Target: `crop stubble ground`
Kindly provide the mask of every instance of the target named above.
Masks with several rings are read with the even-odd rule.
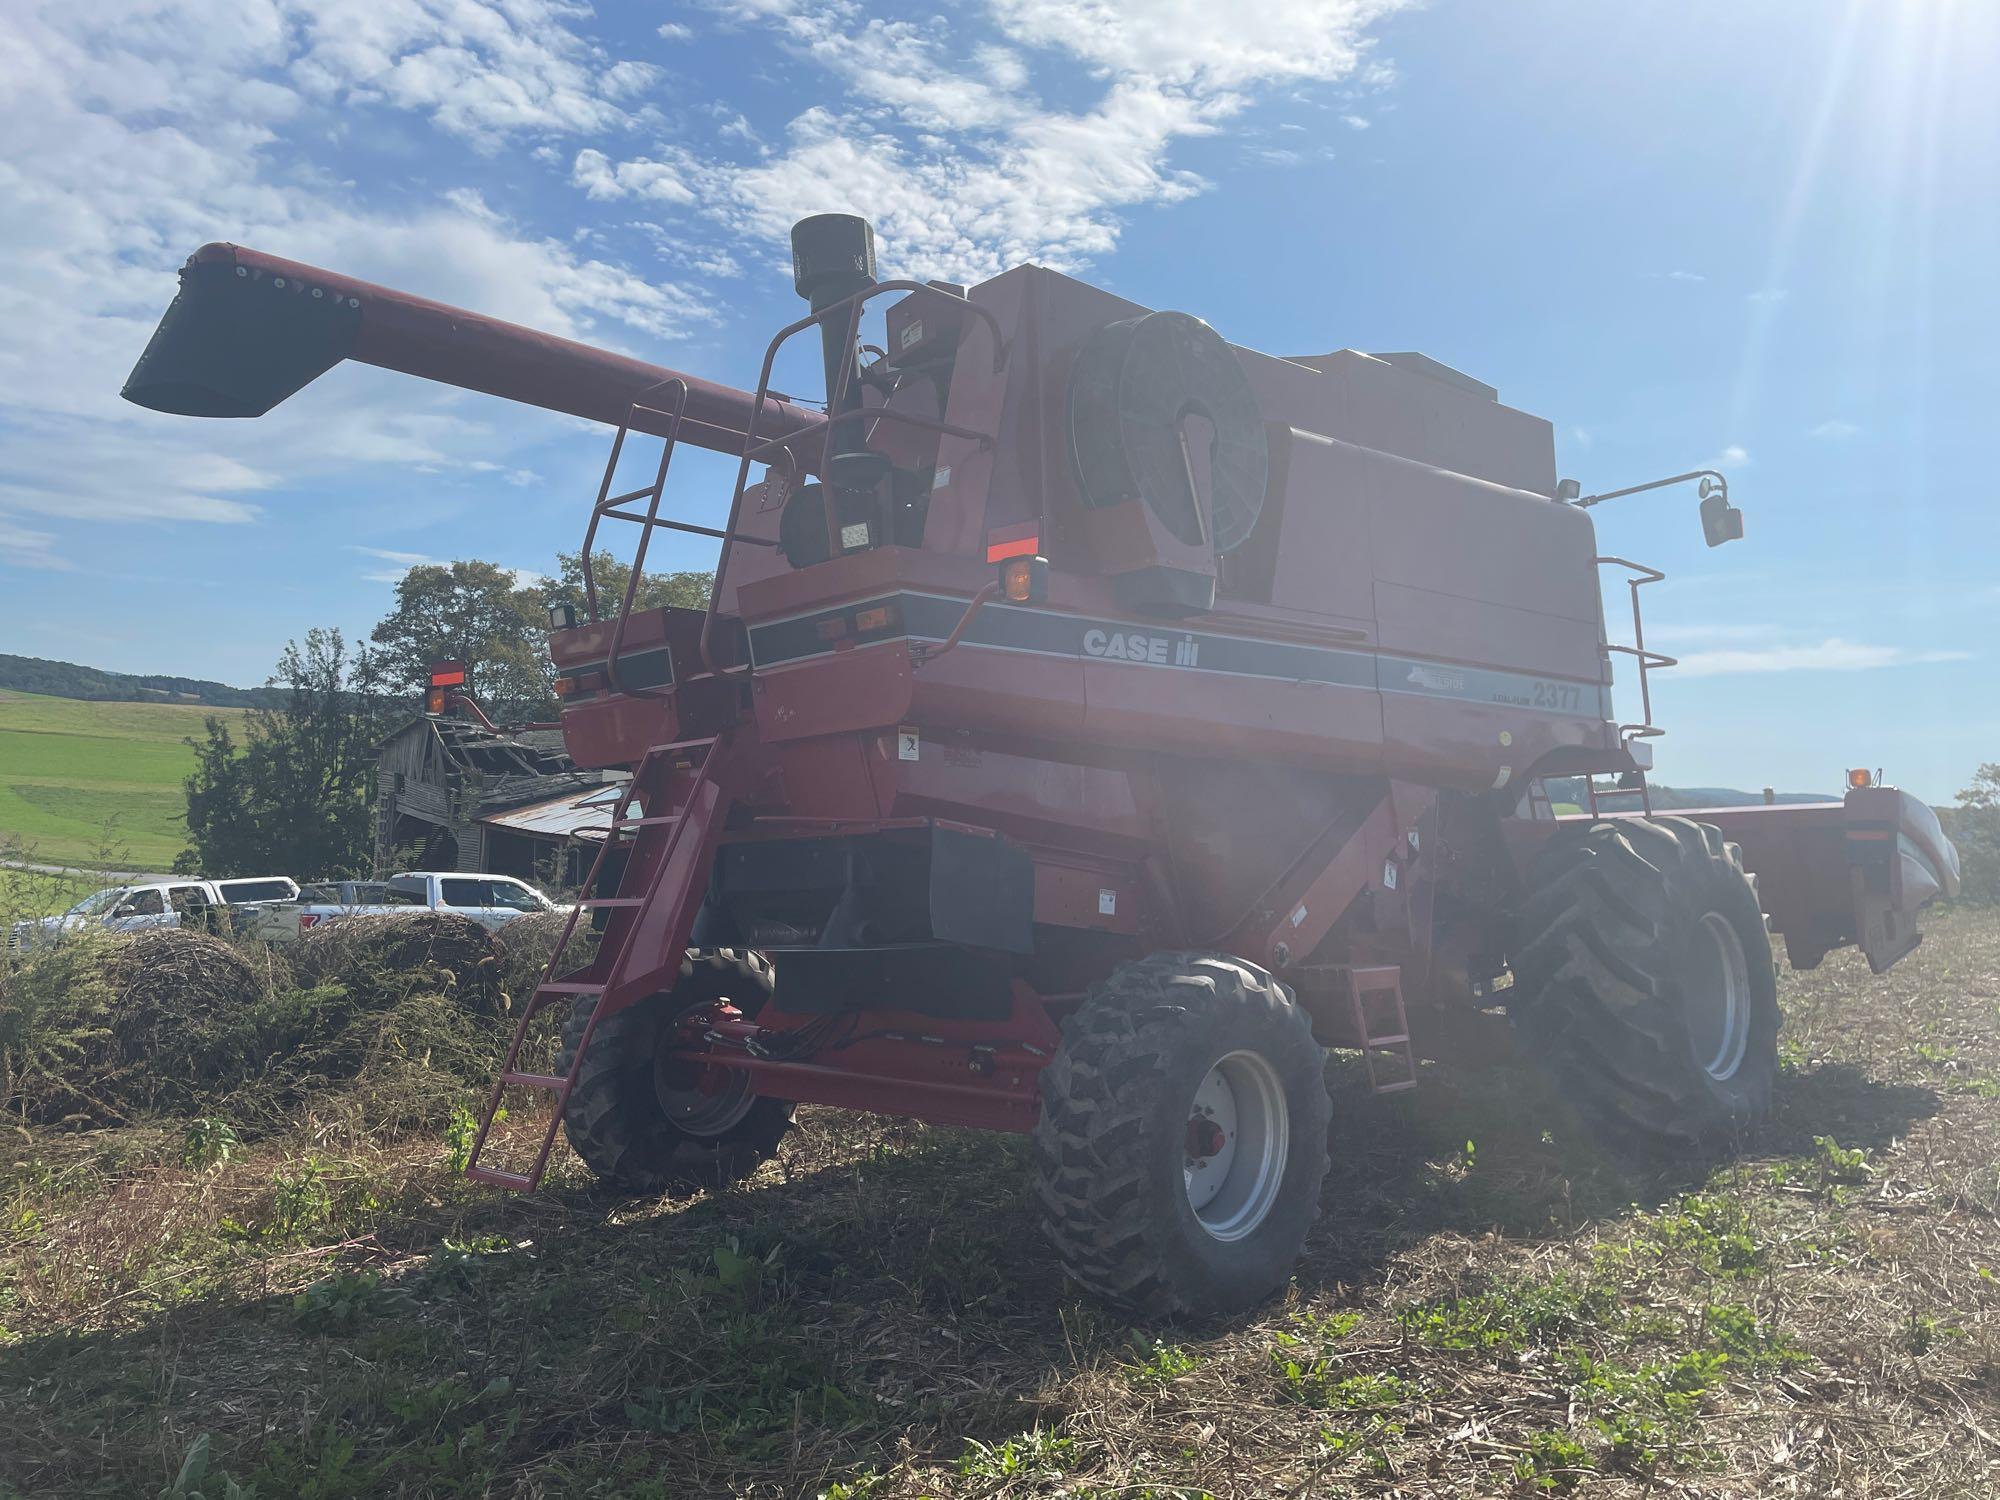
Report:
[[[1783,981],[1785,1070],[1775,1117],[1730,1161],[1663,1172],[1622,1168],[1573,1135],[1524,1068],[1428,1069],[1415,1095],[1367,1098],[1353,1063],[1336,1060],[1337,1132],[1321,1220],[1289,1294],[1247,1317],[1203,1328],[1131,1323],[1075,1298],[1031,1226],[1020,1142],[810,1109],[778,1162],[727,1195],[623,1204],[597,1193],[566,1154],[540,1197],[505,1200],[457,1180],[440,1139],[355,1140],[330,1118],[197,1167],[215,1148],[177,1122],[86,1135],[15,1131],[0,1208],[0,1493],[142,1495],[226,1492],[224,1477],[261,1495],[1008,1496],[1629,1495],[1992,1496],[2000,1478],[2000,916],[1960,911],[1935,917],[1925,947],[1881,980],[1849,953]],[[517,1145],[541,1122],[509,1120]]]

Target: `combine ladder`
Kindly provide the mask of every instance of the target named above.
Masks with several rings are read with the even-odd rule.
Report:
[[[1407,1091],[1417,1087],[1418,1073],[1400,980],[1400,965],[1356,966],[1348,969],[1348,987],[1354,1025],[1372,1093],[1381,1094]],[[1378,1024],[1388,1029],[1378,1033],[1371,1028]]]
[[[465,1172],[473,1180],[512,1190],[533,1191],[541,1182],[570,1095],[597,1026],[607,1016],[669,986],[678,977],[716,845],[733,798],[727,774],[729,736],[654,746],[647,751],[615,805],[610,830],[592,866],[582,898],[572,910],[538,987],[524,1006],[489,1099]],[[511,1171],[487,1164],[484,1158],[506,1088],[544,1089],[555,1097],[529,1170]],[[564,1074],[537,1074],[519,1069],[520,1054],[535,1018],[550,1007],[593,995],[599,998]],[[564,960],[584,911],[608,912],[599,950],[589,964],[565,973]],[[595,895],[614,848],[629,853],[616,895]]]

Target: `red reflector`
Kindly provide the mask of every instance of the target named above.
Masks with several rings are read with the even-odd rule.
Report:
[[[853,618],[856,632],[863,633],[888,629],[895,623],[895,612],[892,606],[877,606],[857,611]]]
[[[1020,556],[1034,556],[1040,552],[1039,536],[1033,533],[1014,539],[996,539],[996,534],[990,533],[987,551],[987,562],[994,563]]]
[[[466,671],[463,666],[455,663],[441,663],[434,667],[430,679],[432,686],[462,686],[466,681]]]

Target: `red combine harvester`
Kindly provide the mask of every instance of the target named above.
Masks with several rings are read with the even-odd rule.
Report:
[[[1323,1048],[1360,1049],[1375,1090],[1413,1088],[1419,1055],[1481,1054],[1510,1032],[1591,1118],[1623,1137],[1695,1145],[1730,1136],[1770,1103],[1779,1023],[1769,932],[1801,969],[1854,942],[1879,973],[1917,945],[1917,909],[1957,885],[1957,855],[1923,804],[1858,772],[1843,802],[1653,816],[1646,783],[1653,726],[1638,591],[1659,572],[1597,552],[1591,504],[1556,473],[1550,423],[1500,404],[1494,390],[1416,353],[1268,356],[1230,345],[1206,325],[1029,265],[974,287],[875,279],[872,232],[859,218],[822,214],[794,228],[795,281],[811,312],[779,333],[747,393],[226,244],[200,249],[124,394],[149,408],[206,416],[257,416],[347,358],[617,425],[584,551],[606,518],[638,526],[632,586],[553,611],[566,744],[579,765],[632,771],[588,901],[603,939],[587,967],[555,962],[521,1018],[568,1005],[562,1060],[550,1076],[518,1070],[519,1035],[494,1089],[546,1090],[555,1107],[532,1160],[495,1166],[483,1131],[471,1175],[511,1189],[539,1183],[558,1127],[599,1177],[642,1192],[740,1178],[769,1156],[802,1101],[1033,1135],[1043,1223],[1076,1280],[1107,1299],[1164,1313],[1240,1309],[1284,1284],[1317,1207],[1329,1122]],[[632,609],[649,538],[662,526],[721,541],[709,608]],[[669,458],[680,441],[738,456],[738,479],[720,530],[662,514]],[[783,344],[816,332],[829,390],[823,413],[769,389]],[[1632,583],[1633,644],[1608,639],[1599,569]],[[1742,533],[1720,475],[1698,479],[1710,545]],[[619,457],[644,436],[663,441],[649,484],[613,494]],[[1613,713],[1611,661],[1634,661],[1639,719]],[[1544,780],[1581,777],[1587,816],[1556,817]],[[887,330],[864,345],[862,313],[881,299]]]

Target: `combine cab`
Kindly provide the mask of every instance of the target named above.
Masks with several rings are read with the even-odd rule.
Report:
[[[256,416],[347,357],[604,421],[618,428],[584,547],[609,520],[636,527],[634,586],[660,527],[716,537],[720,554],[709,608],[634,611],[634,589],[554,611],[566,744],[578,764],[632,772],[587,900],[604,938],[588,967],[557,960],[523,1016],[566,1007],[563,1060],[545,1077],[507,1063],[493,1090],[546,1091],[555,1105],[534,1154],[503,1166],[483,1133],[471,1175],[511,1189],[536,1186],[560,1128],[594,1173],[638,1191],[729,1181],[755,1170],[805,1101],[1033,1135],[1043,1224],[1077,1281],[1105,1298],[1158,1313],[1240,1309],[1282,1286],[1317,1208],[1329,1119],[1322,1049],[1361,1049],[1376,1090],[1415,1088],[1418,1057],[1518,1040],[1591,1119],[1622,1137],[1690,1146],[1730,1137],[1770,1103],[1778,1026],[1770,933],[1801,968],[1851,942],[1881,971],[1912,948],[1918,908],[1956,887],[1956,855],[1927,808],[1900,791],[1862,783],[1840,803],[1654,817],[1645,783],[1655,737],[1638,592],[1657,572],[1598,552],[1590,506],[1555,470],[1551,425],[1421,354],[1342,351],[1276,358],[1233,346],[1195,317],[1147,310],[1052,271],[1022,266],[975,288],[875,279],[872,236],[862,220],[826,214],[794,229],[795,279],[811,311],[778,334],[747,394],[228,245],[201,249],[125,393],[143,405],[204,416]],[[665,496],[679,442],[735,454],[739,473],[720,529],[678,520]],[[817,339],[828,382],[824,413],[771,394],[773,364],[793,337]],[[1633,641],[1608,638],[1598,574],[1608,566],[1632,582]],[[1698,479],[1711,544],[1742,532],[1719,475]],[[1590,814],[1555,817],[1546,779],[1583,778]],[[1612,662],[1630,660],[1639,716],[1613,711]],[[640,445],[650,483],[613,493]]]

